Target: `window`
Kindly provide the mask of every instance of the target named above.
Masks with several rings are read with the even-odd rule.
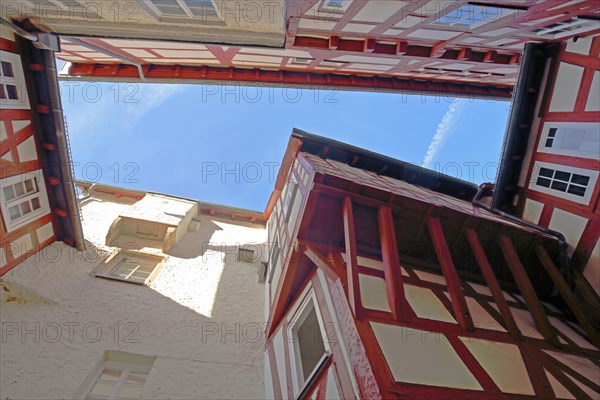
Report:
[[[4,51],[0,51],[0,103],[3,108],[22,109],[29,109],[29,104],[26,86],[20,56],[16,54]]]
[[[552,39],[556,39],[589,31],[600,29],[600,22],[592,20],[588,20],[575,18],[551,24],[545,27],[532,30],[531,32],[539,36],[545,35]]]
[[[164,263],[164,257],[162,256],[130,250],[120,250],[110,256],[98,266],[95,272],[95,276],[111,279],[120,280],[137,284],[148,285],[155,279]]]
[[[295,178],[291,177],[293,178],[288,182],[285,192],[283,203],[283,210],[285,223],[288,223],[294,203],[295,202],[298,189],[298,184]]]
[[[41,170],[33,172],[2,179],[0,196],[2,201],[1,206],[2,214],[7,232],[9,232],[26,224],[50,212],[48,200]]]
[[[104,360],[89,379],[84,386],[82,398],[86,400],[114,399],[127,400],[140,399],[142,395],[143,389],[149,373],[155,360],[155,357],[146,356],[116,351],[107,351],[104,356]]]
[[[219,18],[217,10],[212,0],[143,0],[146,8],[163,22],[203,22]]]
[[[238,251],[238,258],[237,256],[238,261],[252,263],[256,260],[254,259],[255,255],[255,251],[251,249],[239,248]]]
[[[573,201],[582,204],[588,204],[590,200],[599,172],[566,166],[540,162],[536,162],[534,166],[534,170],[529,188],[541,192]]]
[[[538,150],[540,152],[581,157],[596,159],[600,159],[600,125],[593,123],[547,122],[544,126],[542,133]]]
[[[350,4],[352,0],[323,0],[321,4],[321,10],[324,11],[338,13],[342,13],[346,11]]]
[[[295,375],[292,377],[295,384],[296,395],[300,394],[317,371],[329,354],[329,350],[324,338],[323,325],[319,318],[315,301],[314,293],[311,293],[301,308],[294,320],[290,325],[289,337],[291,338],[293,345],[293,365],[295,365]]]
[[[277,238],[275,238],[274,242],[273,242],[270,250],[269,263],[269,284],[272,281],[275,269],[277,268],[278,261],[280,254],[280,250],[279,243]]]
[[[465,5],[454,10],[438,19],[434,23],[435,25],[446,26],[451,26],[471,29],[499,19],[515,12],[514,10],[500,8],[496,7],[472,5]]]

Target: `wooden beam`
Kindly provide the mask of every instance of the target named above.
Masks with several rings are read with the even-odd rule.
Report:
[[[427,222],[432,241],[442,270],[446,280],[455,316],[459,324],[468,331],[474,331],[474,326],[473,321],[465,299],[458,274],[454,265],[452,259],[443,231],[441,223],[439,219],[435,217],[430,217]]]
[[[506,261],[520,292],[523,297],[532,316],[538,330],[546,340],[555,345],[560,345],[554,329],[550,323],[542,305],[536,293],[522,264],[510,238],[505,235],[500,235],[499,242],[503,255]]]
[[[535,251],[541,263],[552,280],[569,308],[586,333],[590,342],[600,349],[600,336],[595,328],[588,319],[584,310],[579,303],[571,289],[557,268],[546,250],[543,246],[539,245],[535,247]]]
[[[334,281],[339,278],[335,269],[335,267],[331,266],[321,254],[318,250],[311,247],[309,247],[304,250],[304,254],[320,269],[324,272],[327,277]]]
[[[351,197],[346,196],[343,201],[343,215],[345,242],[345,248],[347,259],[347,280],[349,304],[355,318],[358,318],[361,307],[359,280],[357,257],[355,229]]]
[[[405,297],[403,280],[393,220],[391,207],[387,206],[380,206],[378,210],[378,217],[382,256],[383,260],[387,296],[391,311],[397,321],[408,321],[408,311],[410,307]]]
[[[476,231],[472,228],[468,228],[465,233],[469,244],[472,250],[480,269],[489,288],[492,294],[504,321],[508,332],[516,338],[521,338],[522,336],[519,330],[498,282],[495,276],[491,265],[480,242]]]

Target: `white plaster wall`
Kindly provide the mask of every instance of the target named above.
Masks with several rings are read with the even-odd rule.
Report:
[[[73,398],[86,378],[101,359],[105,350],[117,350],[157,357],[144,388],[142,398],[213,399],[264,399],[264,346],[263,285],[257,281],[258,263],[237,262],[235,251],[237,244],[266,242],[265,227],[203,216],[199,232],[188,232],[171,251],[160,274],[150,287],[95,277],[92,272],[106,253],[113,249],[104,246],[104,239],[111,222],[131,205],[105,199],[90,199],[82,206],[84,234],[88,242],[87,251],[79,253],[59,242],[14,268],[3,277],[2,286],[15,291],[13,299],[5,293],[0,303],[2,330],[0,361],[0,399]],[[25,326],[33,333],[22,335]]]

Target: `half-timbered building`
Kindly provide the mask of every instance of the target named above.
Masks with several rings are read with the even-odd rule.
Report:
[[[598,335],[566,280],[561,262],[563,249],[556,236],[517,219],[504,217],[486,204],[485,192],[474,185],[338,142],[294,130],[267,210],[270,251],[266,291],[268,321],[266,359],[267,392],[274,398],[319,399],[350,398],[593,399],[599,396]]]

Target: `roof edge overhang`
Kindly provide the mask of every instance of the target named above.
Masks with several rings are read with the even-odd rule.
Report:
[[[83,250],[85,245],[79,209],[75,192],[71,156],[65,120],[62,108],[54,51],[46,47],[41,47],[27,39],[17,37],[18,46],[21,50],[21,56],[25,71],[30,71],[26,76],[33,112],[37,111],[36,117],[39,128],[37,135],[40,143],[42,167],[49,183],[48,193],[56,223],[58,239],[79,250]]]

